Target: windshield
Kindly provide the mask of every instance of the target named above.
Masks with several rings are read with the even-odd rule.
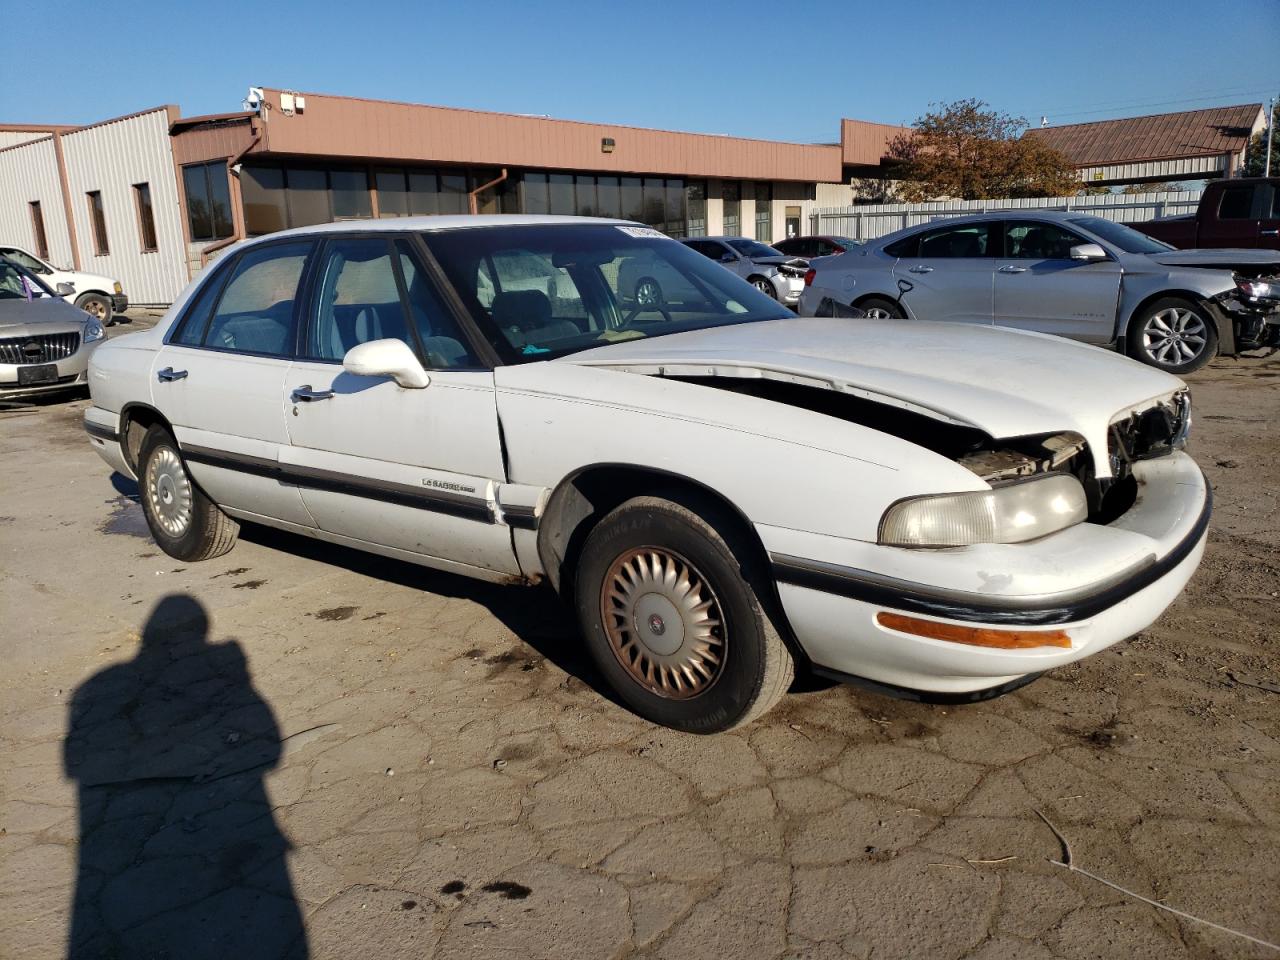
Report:
[[[0,255],[9,259],[33,273],[38,274],[46,274],[50,271],[45,265],[30,255],[21,250],[10,248],[0,249]]]
[[[0,299],[10,300],[15,299],[33,299],[45,296],[53,296],[52,291],[41,281],[15,264],[0,257]]]
[[[552,358],[618,341],[790,316],[778,303],[723,267],[649,227],[605,224],[550,224],[459,229],[424,233],[424,239],[463,302],[505,363],[515,363]]]
[[[745,238],[735,238],[726,241],[735,251],[751,259],[784,256],[780,251],[763,243]]]
[[[1097,217],[1072,218],[1069,222],[1089,231],[1123,251],[1129,253],[1150,254],[1167,252],[1176,248],[1147,236],[1125,225]]]

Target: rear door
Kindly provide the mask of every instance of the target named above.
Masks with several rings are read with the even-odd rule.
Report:
[[[287,424],[290,444],[282,454],[287,473],[298,475],[304,501],[322,531],[411,554],[443,568],[458,564],[518,575],[508,526],[497,523],[498,488],[504,477],[492,370],[480,365],[471,342],[432,284],[413,238],[383,234],[330,238],[319,254],[298,359],[290,368],[279,407],[280,417]],[[380,339],[399,339],[410,345],[429,373],[431,383],[423,389],[405,389],[389,378],[354,375],[343,370],[343,356],[357,344]],[[531,287],[522,292],[547,299],[541,287]]]
[[[202,286],[180,323],[152,362],[152,401],[171,423],[193,477],[216,502],[226,507],[309,527],[314,526],[296,487],[281,482],[278,475],[281,450],[288,444],[283,405],[286,375],[294,354],[299,297],[314,246],[310,239],[257,244],[214,268],[218,273]]]
[[[1100,343],[1112,340],[1122,272],[1116,260],[1094,261],[1073,260],[1070,255],[1071,246],[1094,242],[1053,222],[1034,220],[1011,220],[1004,223],[1004,256],[997,260],[994,295],[996,324]]]
[[[893,269],[895,279],[910,285],[900,300],[915,318],[923,320],[988,324],[992,322],[993,299],[994,243],[998,243],[998,224],[989,220],[941,227],[920,235],[916,255],[900,257]]]
[[[1220,192],[1214,215],[1205,218],[1199,225],[1199,246],[1209,248],[1228,248],[1232,247],[1251,248],[1259,246],[1261,226],[1263,195],[1268,190],[1263,184],[1241,183],[1225,186]]]

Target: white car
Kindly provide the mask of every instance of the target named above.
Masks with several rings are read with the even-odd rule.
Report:
[[[52,289],[65,282],[72,290],[62,298],[85,311],[106,327],[112,324],[114,314],[125,312],[128,308],[128,300],[119,281],[106,276],[55,267],[46,260],[19,246],[0,243],[0,257],[6,257],[37,276]]]
[[[1038,334],[944,324],[802,319],[708,259],[642,225],[582,218],[445,216],[313,226],[245,242],[227,252],[189,288],[155,329],[108,341],[92,357],[86,427],[96,449],[114,469],[139,480],[145,514],[159,547],[184,562],[212,558],[232,549],[240,521],[251,521],[477,578],[519,584],[545,580],[574,603],[591,656],[625,702],[651,721],[698,733],[727,729],[764,713],[788,688],[795,666],[913,696],[976,700],[1015,687],[1043,671],[1098,652],[1148,626],[1182,590],[1201,558],[1209,515],[1210,489],[1183,447],[1190,420],[1188,394],[1179,379],[1111,353]],[[618,289],[619,264],[643,255],[661,259],[702,297],[646,304]]]

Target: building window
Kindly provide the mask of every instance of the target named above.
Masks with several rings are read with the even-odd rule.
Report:
[[[702,182],[692,182],[685,187],[685,199],[687,223],[687,236],[692,237],[707,236],[706,209],[706,184]]]
[[[773,238],[772,215],[772,182],[756,182],[755,187],[756,214],[755,219],[755,238],[765,243],[771,243]]]
[[[158,247],[153,213],[151,193],[149,183],[144,183],[133,184],[135,204],[138,221],[142,253],[155,252]]]
[[[206,163],[190,165],[182,168],[191,241],[210,241],[224,239],[232,236],[232,226],[229,187],[225,160],[217,160]]]
[[[49,248],[40,201],[30,201],[29,206],[33,230],[34,243],[38,256],[45,260],[49,260]]]
[[[741,183],[734,181],[727,181],[722,184],[723,212],[723,220],[722,233],[726,236],[736,236],[741,234]]]
[[[367,172],[359,169],[330,169],[295,166],[284,168],[246,165],[241,172],[241,191],[244,205],[246,233],[252,237],[288,228],[352,219],[367,218],[373,214]],[[389,211],[382,215],[395,216],[400,198],[396,186],[403,192],[403,171],[384,171],[375,182],[388,191]]]
[[[93,233],[95,256],[109,256],[109,247],[101,191],[91,191],[86,194]]]

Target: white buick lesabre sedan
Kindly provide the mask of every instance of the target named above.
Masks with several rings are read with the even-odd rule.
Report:
[[[788,688],[795,666],[904,695],[974,700],[1013,688],[1047,669],[1099,652],[1149,625],[1183,589],[1202,554],[1211,498],[1203,475],[1183,449],[1191,417],[1182,381],[1109,352],[1033,333],[942,324],[795,318],[771,298],[685,246],[637,224],[576,218],[467,216],[338,223],[278,233],[234,247],[205,272],[153,330],[108,341],[93,356],[86,427],[97,450],[114,469],[139,480],[146,517],[161,549],[187,562],[228,552],[245,520],[487,580],[532,583],[545,579],[574,605],[593,659],[624,701],[649,720],[697,733],[723,730],[762,715]],[[634,259],[663,261],[686,280],[679,297],[640,298],[621,281]]]

